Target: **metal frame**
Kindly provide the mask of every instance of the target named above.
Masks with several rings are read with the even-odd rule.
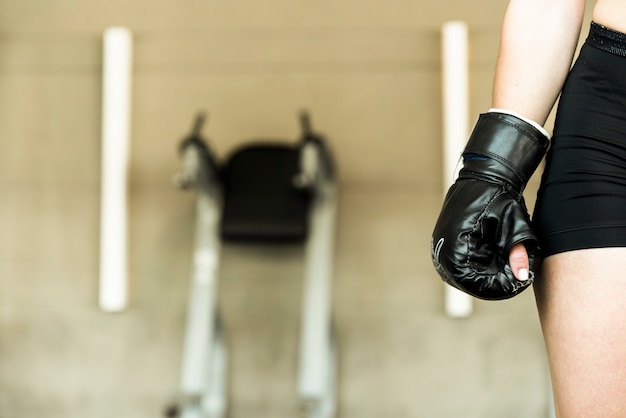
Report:
[[[194,133],[182,146],[183,172],[177,178],[178,186],[182,188],[195,188],[197,192],[196,211],[195,243],[192,272],[189,293],[187,319],[183,350],[180,387],[180,398],[176,408],[170,415],[185,418],[223,418],[227,413],[227,352],[223,330],[218,311],[217,300],[219,261],[221,246],[219,234],[219,224],[221,216],[221,195],[215,162],[210,160],[207,146],[198,138],[203,119],[199,117],[196,122]]]
[[[333,261],[337,204],[337,190],[330,156],[323,143],[316,141],[307,141],[302,147],[302,174],[315,191],[310,220],[311,226],[305,252],[305,276],[300,347],[298,390],[299,406],[301,416],[309,418],[332,418],[336,412],[336,348],[331,316],[331,281],[333,270]],[[303,125],[308,129],[308,121],[303,121]]]
[[[218,180],[216,164],[199,135],[203,120],[201,116],[196,121],[193,134],[182,145],[183,172],[177,178],[178,186],[185,189],[192,188],[197,190],[195,241],[185,336],[183,349],[179,400],[166,415],[186,418],[224,418],[228,409],[227,378],[227,349],[217,304],[217,288],[221,239],[219,233],[221,214],[221,188]],[[322,140],[311,133],[308,116],[304,113],[301,119],[305,135],[300,150],[300,173],[293,179],[296,186],[310,190],[313,194],[310,216],[309,235],[305,245],[304,294],[301,329],[298,377],[298,413],[305,418],[333,418],[336,411],[336,352],[331,316],[331,291],[337,203],[337,188],[330,154]]]

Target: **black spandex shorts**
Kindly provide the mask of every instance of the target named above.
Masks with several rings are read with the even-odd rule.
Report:
[[[559,103],[552,142],[547,158],[533,218],[543,256],[579,249],[606,247],[626,247],[626,35],[592,23],[589,35],[565,83]]]

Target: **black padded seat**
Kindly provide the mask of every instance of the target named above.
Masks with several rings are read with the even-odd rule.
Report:
[[[224,202],[221,224],[221,237],[226,241],[253,242],[301,242],[306,239],[308,231],[308,218],[311,199],[311,194],[294,186],[293,180],[299,171],[300,155],[298,147],[278,144],[252,144],[239,149],[232,154],[222,170],[222,179]]]

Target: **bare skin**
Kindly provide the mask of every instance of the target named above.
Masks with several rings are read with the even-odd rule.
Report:
[[[593,15],[593,20],[608,27],[623,33],[626,33],[626,1],[622,0],[598,0],[594,6]]]
[[[626,306],[626,248],[601,248],[574,251],[557,254],[546,258],[535,284],[536,299],[549,359],[557,418],[626,418]],[[502,42],[494,84],[493,107],[513,111],[540,124],[544,123],[557,98],[571,64],[580,33],[585,0],[510,0],[503,26]],[[626,34],[626,0],[598,0],[594,5],[593,21]],[[528,259],[525,247],[521,244],[511,249],[509,262],[517,279],[526,279],[528,272]]]
[[[557,98],[571,64],[580,32],[585,4],[585,0],[558,0],[554,1],[538,0],[519,1],[511,0],[505,21],[502,37],[502,47],[499,57],[494,84],[493,107],[513,111],[540,124],[544,124]],[[544,18],[533,27],[548,26],[554,28],[551,32],[552,36],[562,40],[554,42],[555,47],[542,47],[539,54],[533,54],[533,58],[520,65],[519,59],[507,55],[515,55],[521,48],[510,47],[516,40],[507,42],[509,32],[528,34],[527,29],[520,29],[526,24],[518,15],[545,15],[544,9],[556,3],[557,14],[561,13],[560,7],[566,2],[565,14],[558,19],[559,25],[552,24],[549,17]],[[626,0],[597,0],[593,10],[593,21],[626,34]],[[523,244],[519,244],[511,249],[509,261],[515,276],[520,279],[520,270],[528,270],[528,257]],[[545,42],[539,34],[536,40],[526,42],[525,48],[530,47],[531,42],[537,45]],[[562,51],[554,56],[553,50]],[[546,69],[546,65],[552,66],[553,70]],[[512,22],[507,29],[507,19]],[[532,3],[542,3],[539,7]],[[529,84],[539,83],[530,87]],[[515,11],[522,8],[521,12]]]
[[[549,257],[544,261],[543,270],[535,285],[535,293],[549,359],[557,418],[626,418],[626,302],[626,248],[602,248],[567,252]]]

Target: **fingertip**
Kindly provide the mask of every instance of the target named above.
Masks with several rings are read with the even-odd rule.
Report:
[[[515,278],[521,281],[525,281],[529,280],[530,276],[529,267],[529,260],[527,251],[525,247],[522,243],[518,243],[510,250],[509,257],[509,263],[513,272]]]
[[[529,278],[529,273],[528,269],[524,268],[522,268],[518,270],[518,274],[517,276],[518,280],[523,281],[527,281]]]

